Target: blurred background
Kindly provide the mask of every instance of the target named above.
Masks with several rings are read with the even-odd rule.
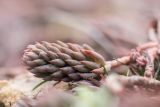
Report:
[[[10,68],[15,67],[23,65],[21,59],[24,50],[28,44],[33,44],[37,41],[44,41],[53,42],[57,40],[60,40],[69,42],[73,42],[81,44],[83,43],[87,43],[93,47],[99,52],[105,56],[106,60],[108,60],[128,54],[131,48],[133,48],[139,44],[143,43],[147,41],[148,31],[149,25],[154,18],[159,18],[160,1],[156,0],[93,0],[31,0],[0,0],[0,66],[5,68],[9,67]]]
[[[11,79],[15,85],[19,86],[23,89],[28,90],[33,87],[39,81],[29,75],[29,77],[25,75],[15,80],[16,82],[14,83],[13,78],[20,74],[25,74],[25,72],[29,72],[23,66],[22,59],[21,59],[24,51],[29,44],[33,44],[36,42],[44,41],[53,42],[60,40],[66,42],[71,42],[81,44],[86,43],[93,47],[95,50],[104,56],[106,60],[109,60],[129,54],[130,50],[135,47],[148,41],[148,30],[151,26],[151,22],[156,19],[160,19],[160,0],[0,0],[0,80]],[[149,107],[153,106],[151,102],[154,99],[147,99],[146,95],[136,94],[134,95],[132,91],[131,94],[123,94],[125,99],[122,102],[122,107],[133,107],[142,107],[141,103],[146,104],[145,107]],[[96,102],[98,98],[108,101],[100,96],[97,98],[97,93],[95,93]],[[152,92],[156,92],[157,98],[160,99],[156,91],[152,90]],[[133,105],[132,102],[136,104],[139,104],[139,106]],[[92,95],[88,97],[92,99]],[[81,99],[79,103],[85,99]],[[109,98],[109,102],[111,97],[106,97]],[[155,100],[156,103],[158,101],[160,100]],[[118,69],[122,71],[124,69]],[[28,81],[29,85],[26,85]],[[128,99],[129,96],[132,99]],[[114,103],[117,100],[113,100]],[[45,99],[46,100],[53,98]],[[53,100],[50,101],[53,103]],[[157,105],[159,107],[159,103]]]

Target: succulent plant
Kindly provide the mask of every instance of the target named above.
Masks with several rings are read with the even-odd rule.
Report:
[[[100,80],[101,78],[101,76],[95,73],[91,72],[93,70],[104,66],[105,62],[104,58],[99,54],[92,49],[89,45],[85,44],[84,44],[81,46],[77,44],[69,43],[65,43],[61,41],[57,41],[56,43],[50,43],[43,41],[40,43],[37,42],[35,45],[29,45],[25,51],[23,57],[23,61],[28,67],[28,68],[32,74],[33,73],[36,77],[42,78],[47,81],[53,80],[58,81],[62,81],[67,82],[74,81],[87,80],[91,79]]]

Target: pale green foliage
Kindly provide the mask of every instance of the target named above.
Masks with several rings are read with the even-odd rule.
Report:
[[[100,88],[97,90],[96,91],[86,87],[80,87],[77,91],[77,95],[78,99],[75,101],[71,107],[116,107],[117,103],[117,101],[115,97],[104,87]]]

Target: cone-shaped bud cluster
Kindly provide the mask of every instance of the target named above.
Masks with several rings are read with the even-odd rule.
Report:
[[[55,43],[49,43],[44,41],[40,43],[36,43],[35,45],[29,45],[25,51],[24,55],[23,56],[23,61],[28,67],[28,68],[32,74],[33,73],[36,77],[42,78],[45,80],[65,81],[66,82],[74,81],[85,80],[90,79],[90,78],[99,80],[100,79],[100,75],[90,72],[95,69],[99,68],[103,66],[105,61],[103,57],[94,51],[93,50],[91,47],[85,44],[82,46],[75,44],[70,43],[66,43],[59,41],[58,41]]]

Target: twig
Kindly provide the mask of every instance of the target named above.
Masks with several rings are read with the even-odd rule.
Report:
[[[121,65],[122,65],[122,63],[127,65],[130,61],[130,56],[124,56],[126,57],[119,58],[115,60],[110,61],[106,61],[106,63],[105,67],[107,71],[110,71],[111,68],[117,67]],[[99,74],[103,74],[104,72],[104,68],[102,67],[97,69],[92,70],[92,72]]]
[[[134,86],[134,85],[147,87],[154,88],[160,88],[160,81],[153,79],[148,78],[139,76],[132,76],[128,77],[124,76],[120,76],[118,77],[119,79],[118,80],[122,82],[125,86]]]
[[[160,87],[160,81],[153,79],[148,78],[139,76],[130,76],[130,77],[119,75],[112,75],[108,76],[108,77],[104,83],[103,81],[103,85],[107,86],[109,89],[115,93],[119,93],[123,92],[125,88],[134,88],[136,86],[140,88],[141,87],[143,87],[153,89],[159,89]],[[112,85],[109,84],[112,83]]]

